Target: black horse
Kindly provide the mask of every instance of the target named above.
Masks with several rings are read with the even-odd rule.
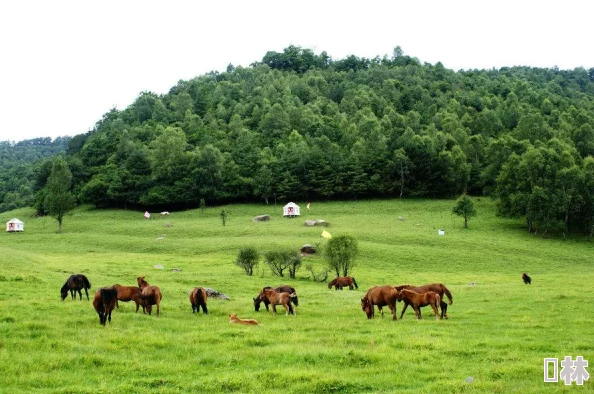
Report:
[[[279,293],[284,292],[291,294],[296,294],[292,299],[292,303],[296,306],[298,306],[298,298],[295,290],[293,287],[286,285],[281,285],[281,286],[274,288],[267,286],[263,288],[263,290],[272,289]],[[267,299],[262,299],[259,297],[253,298],[255,311],[258,312],[260,308],[260,304],[263,302],[265,306],[267,311],[269,311],[269,303]]]
[[[86,294],[87,300],[89,300],[88,292],[87,290],[91,288],[91,284],[85,275],[79,274],[72,274],[68,279],[61,289],[61,299],[64,300],[67,296],[69,290],[71,295],[72,299],[75,299],[75,295],[78,290],[80,296],[80,300],[82,300],[82,294],[81,289],[84,289]]]

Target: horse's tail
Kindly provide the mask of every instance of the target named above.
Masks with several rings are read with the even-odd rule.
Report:
[[[299,306],[297,293],[296,292],[292,292],[294,293],[290,294],[291,302],[294,303],[295,306]]]
[[[448,297],[449,301],[450,306],[453,302],[452,296],[450,292],[445,285],[441,284],[442,289],[444,293],[444,294]]]
[[[202,301],[205,302],[206,302],[207,296],[205,290],[201,288],[198,288],[197,291],[197,298]]]
[[[91,288],[91,284],[86,276],[82,275],[81,275],[83,282],[83,287],[89,289]]]
[[[358,285],[354,277],[352,277],[352,280],[354,285],[356,289],[358,289]]]

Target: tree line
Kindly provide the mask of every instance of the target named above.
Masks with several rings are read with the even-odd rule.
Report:
[[[261,61],[246,67],[228,66],[225,72],[213,72],[177,83],[166,95],[142,92],[132,105],[122,110],[112,109],[103,116],[89,132],[75,136],[68,143],[66,157],[72,176],[72,191],[80,202],[94,203],[97,207],[197,207],[202,199],[208,204],[298,199],[307,200],[402,197],[452,198],[464,193],[497,197],[499,215],[525,218],[528,230],[540,232],[578,230],[591,236],[594,225],[594,70],[518,67],[484,70],[448,70],[440,63],[432,65],[407,55],[397,46],[392,55],[367,59],[353,55],[339,60],[292,45],[281,52],[268,52]],[[45,185],[50,171],[40,171],[37,183]]]

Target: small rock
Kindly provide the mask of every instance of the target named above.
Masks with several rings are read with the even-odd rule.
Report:
[[[468,376],[464,381],[468,383],[473,383],[474,380],[472,376]]]
[[[154,268],[159,269],[164,269],[164,266],[160,264],[156,265],[155,264]]]

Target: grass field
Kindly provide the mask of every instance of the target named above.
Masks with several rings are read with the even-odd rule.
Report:
[[[420,200],[313,203],[311,212],[302,205],[302,218],[282,219],[282,206],[238,205],[173,213],[167,217],[144,220],[142,212],[102,210],[80,207],[64,220],[64,233],[57,234],[57,222],[50,217],[33,218],[31,209],[0,214],[2,224],[16,216],[25,222],[25,233],[0,233],[0,392],[85,393],[127,393],[250,392],[267,393],[394,392],[425,393],[476,392],[525,393],[593,391],[593,378],[581,387],[543,382],[543,357],[581,356],[594,363],[593,295],[594,279],[593,265],[594,244],[579,237],[570,240],[544,239],[527,233],[520,222],[495,217],[493,202],[483,199],[475,202],[478,214],[464,231],[461,219],[450,214],[454,202]],[[355,291],[335,291],[309,279],[309,273],[302,267],[295,280],[274,277],[261,265],[250,278],[232,263],[241,247],[252,246],[263,252],[275,248],[299,249],[305,243],[324,245],[320,228],[304,228],[304,219],[324,219],[332,223],[327,229],[332,235],[351,234],[360,242],[358,264],[352,273],[360,287]],[[360,307],[360,298],[371,285],[442,282],[452,291],[454,301],[448,310],[449,320],[435,321],[429,308],[424,309],[425,320],[416,321],[412,310],[395,323],[389,316],[367,320]],[[159,286],[163,293],[160,317],[135,313],[133,303],[123,303],[113,312],[111,325],[101,326],[90,301],[60,301],[59,289],[71,273],[86,273],[94,289],[115,284],[134,285],[136,276],[145,275],[148,282]],[[262,286],[286,284],[296,287],[300,301],[296,316],[253,311],[252,299]],[[209,315],[192,314],[187,292],[197,286],[211,287],[229,295],[232,301],[208,300]],[[252,327],[229,325],[228,313],[260,320],[261,326]],[[322,255],[305,258],[319,270],[325,265]],[[271,213],[271,222],[253,223],[252,216]],[[533,285],[523,285],[521,275],[525,271],[532,275]],[[224,228],[219,215],[223,207],[230,215]],[[437,236],[437,229],[445,229],[445,236]]]

